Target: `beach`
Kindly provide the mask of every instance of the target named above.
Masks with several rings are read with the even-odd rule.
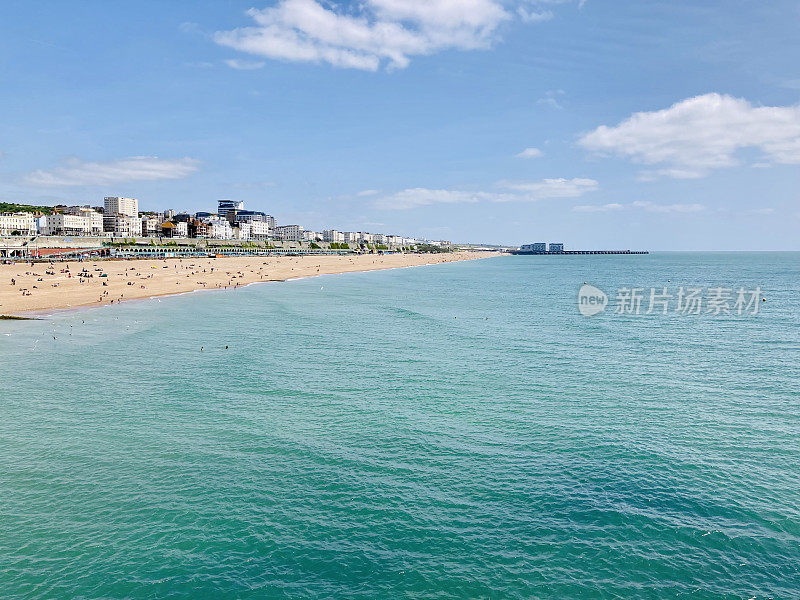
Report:
[[[209,289],[235,289],[257,282],[279,281],[312,276],[437,264],[486,257],[486,253],[468,252],[425,254],[274,256],[256,256],[225,258],[194,258],[151,260],[93,260],[46,263],[19,262],[0,265],[0,315],[21,316],[43,311],[89,306],[99,306],[131,300]]]

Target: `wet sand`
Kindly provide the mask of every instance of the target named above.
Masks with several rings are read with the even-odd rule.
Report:
[[[13,265],[0,265],[0,315],[27,315],[36,312],[85,306],[99,306],[130,300],[188,292],[201,289],[231,289],[256,282],[275,281],[318,275],[434,264],[487,257],[485,253],[460,252],[449,254],[406,254],[339,256],[262,257],[257,256],[207,259],[192,258],[157,260],[124,260],[42,263],[17,262]]]

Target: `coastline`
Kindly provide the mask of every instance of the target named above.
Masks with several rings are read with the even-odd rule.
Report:
[[[47,312],[108,305],[131,300],[142,300],[206,290],[236,289],[258,283],[277,282],[316,276],[440,264],[495,256],[479,252],[456,252],[444,254],[430,254],[267,256],[254,256],[223,258],[189,258],[118,260],[91,260],[33,264],[21,262],[11,265],[0,265],[0,315],[12,317],[35,317]]]

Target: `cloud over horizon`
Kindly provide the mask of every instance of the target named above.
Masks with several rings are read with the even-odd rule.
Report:
[[[75,158],[68,159],[64,165],[48,170],[35,170],[24,176],[22,182],[29,185],[50,187],[71,186],[96,186],[137,181],[153,181],[185,178],[198,170],[200,161],[192,158],[170,159],[162,159],[152,156],[138,156],[102,162],[88,162]]]
[[[636,201],[624,204],[618,203],[611,203],[600,205],[577,205],[572,208],[572,212],[584,212],[588,213],[607,212],[617,211],[629,209],[640,209],[649,212],[665,214],[688,213],[694,213],[704,211],[706,206],[696,203],[678,203],[662,205],[647,201]]]
[[[500,192],[449,190],[445,189],[409,188],[377,199],[374,204],[376,208],[390,210],[404,210],[434,204],[449,204],[491,202],[530,202],[539,200],[561,198],[576,198],[600,188],[598,182],[591,179],[562,179],[545,179],[534,182],[499,182],[498,187],[512,191]]]
[[[704,177],[713,170],[742,164],[735,154],[742,149],[756,149],[763,153],[763,160],[771,164],[800,164],[800,105],[783,107],[773,106],[754,106],[746,100],[716,93],[709,93],[680,101],[665,109],[649,112],[638,112],[615,126],[602,126],[580,137],[578,144],[588,150],[604,154],[615,154],[636,163],[655,167],[642,173],[643,178],[650,179],[662,176],[687,179]]]

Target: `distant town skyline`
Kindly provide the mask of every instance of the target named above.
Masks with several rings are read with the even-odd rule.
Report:
[[[6,1],[0,26],[0,111],[0,202],[98,206],[108,196],[139,198],[139,210],[204,211],[222,199],[243,200],[249,208],[313,230],[378,231],[431,239],[516,245],[545,241],[563,242],[567,247],[666,250],[800,250],[800,39],[800,7],[794,2],[746,3],[658,1],[611,5],[594,0],[391,0],[325,3],[305,0],[162,3],[146,0],[133,4],[28,2]]]
[[[50,249],[59,248],[66,238],[71,238],[69,252],[77,252],[75,245],[84,244],[93,252],[100,239],[125,246],[128,251],[140,255],[142,251],[171,254],[163,249],[153,250],[165,238],[170,238],[179,245],[192,246],[199,240],[276,243],[293,243],[292,247],[312,252],[336,250],[378,252],[392,252],[435,248],[450,251],[453,247],[449,240],[432,240],[376,231],[342,231],[330,226],[315,231],[300,224],[279,223],[272,215],[246,208],[244,201],[219,200],[215,209],[192,212],[177,212],[169,207],[154,211],[139,211],[139,199],[126,197],[104,197],[102,206],[56,204],[52,207],[4,204],[0,206],[0,237],[12,238],[0,247],[0,257],[23,257],[35,247],[37,252],[42,244]],[[132,251],[129,246],[140,246]]]

